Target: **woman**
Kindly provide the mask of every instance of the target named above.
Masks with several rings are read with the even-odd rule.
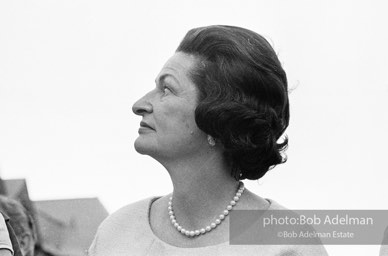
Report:
[[[278,144],[278,140],[288,126],[289,118],[289,110],[286,75],[273,49],[265,39],[256,33],[243,28],[227,26],[211,26],[190,30],[187,34],[172,57],[166,63],[156,79],[156,87],[133,105],[133,112],[142,117],[138,137],[135,142],[135,148],[139,153],[151,156],[166,168],[173,184],[173,192],[163,197],[154,197],[126,206],[108,218],[101,226],[89,251],[90,255],[257,255],[289,255],[294,252],[300,255],[326,255],[322,247],[315,248],[284,246],[229,246],[229,224],[228,213],[234,209],[246,209],[257,210],[282,208],[272,200],[264,199],[244,188],[241,180],[248,179],[255,180],[260,178],[272,167],[285,161],[281,153],[287,145],[287,138]]]

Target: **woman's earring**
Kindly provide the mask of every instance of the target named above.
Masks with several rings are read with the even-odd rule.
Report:
[[[210,135],[207,135],[208,144],[211,146],[215,146],[216,143],[214,138]]]

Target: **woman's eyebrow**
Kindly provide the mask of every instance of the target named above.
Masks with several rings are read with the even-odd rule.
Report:
[[[173,81],[174,79],[176,83],[179,84],[179,81],[171,74],[167,73],[160,76],[160,77],[155,80],[156,85],[157,84],[160,83],[165,82],[165,80],[169,77],[173,79]]]

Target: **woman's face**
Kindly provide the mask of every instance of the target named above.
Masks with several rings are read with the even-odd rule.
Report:
[[[194,112],[197,105],[198,91],[195,85],[191,80],[189,76],[189,72],[195,65],[197,60],[193,56],[178,52],[169,59],[156,78],[156,87],[141,98],[133,106],[133,112],[138,115],[142,116],[142,120],[140,124],[139,135],[135,142],[135,148],[139,153],[149,155],[158,160],[179,159],[187,157],[193,157],[196,152],[201,152],[201,149],[207,145],[206,136],[196,125],[194,116]]]

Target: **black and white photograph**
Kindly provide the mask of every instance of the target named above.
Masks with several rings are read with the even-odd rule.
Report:
[[[0,256],[74,256],[261,255],[265,256],[320,255],[388,256],[388,165],[387,161],[388,101],[388,2],[382,0],[274,1],[167,0],[163,1],[45,0],[0,1]]]

